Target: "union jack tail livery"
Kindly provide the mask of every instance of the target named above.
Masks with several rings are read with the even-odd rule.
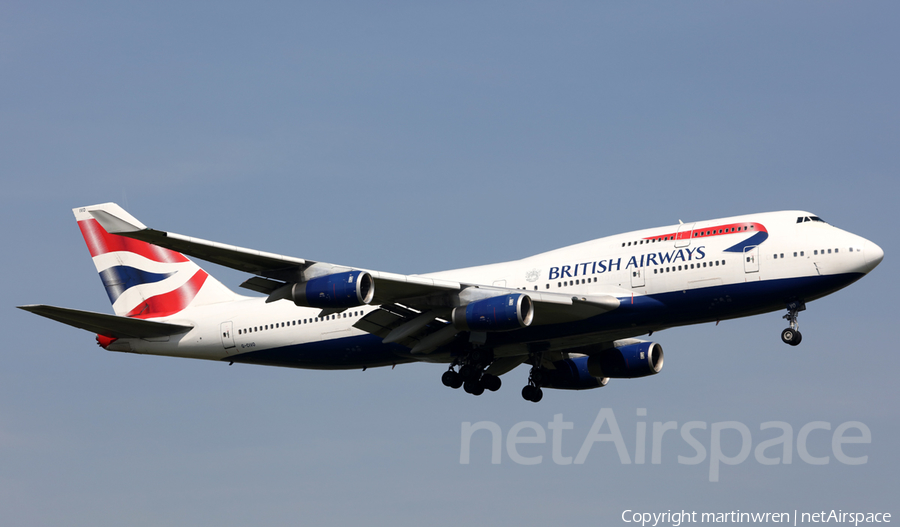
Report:
[[[116,315],[144,319],[170,317],[190,307],[232,301],[238,296],[181,253],[138,240],[110,234],[100,225],[95,216],[114,217],[141,225],[138,221],[116,204],[108,203],[73,209],[78,224]]]

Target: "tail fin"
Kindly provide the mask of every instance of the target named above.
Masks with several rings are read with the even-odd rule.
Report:
[[[145,319],[171,316],[190,307],[232,301],[238,296],[186,257],[180,253],[144,242],[108,233],[91,213],[109,213],[138,225],[142,224],[113,202],[72,209],[116,315]]]

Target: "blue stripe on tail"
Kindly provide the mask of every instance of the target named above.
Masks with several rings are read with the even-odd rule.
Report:
[[[111,303],[113,303],[127,290],[137,285],[159,282],[174,274],[174,272],[168,273],[153,273],[127,266],[116,266],[107,269],[99,273],[108,295]]]

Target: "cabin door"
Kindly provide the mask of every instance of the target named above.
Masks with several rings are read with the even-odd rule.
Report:
[[[223,345],[225,349],[235,348],[235,344],[233,336],[233,325],[231,321],[221,323],[220,327],[220,331]]]
[[[743,252],[745,273],[754,273],[759,271],[759,246],[751,246],[745,248]]]

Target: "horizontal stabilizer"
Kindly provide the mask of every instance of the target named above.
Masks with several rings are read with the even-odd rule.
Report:
[[[179,325],[118,316],[100,313],[43,305],[25,305],[18,308],[75,327],[112,338],[156,338],[184,333],[192,329],[192,326]]]

